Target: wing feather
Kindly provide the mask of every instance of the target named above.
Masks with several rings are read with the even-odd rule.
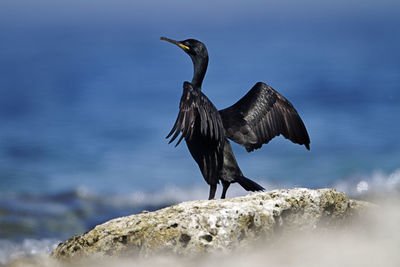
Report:
[[[245,146],[246,150],[250,152],[261,147],[275,137],[281,135],[295,143],[303,145],[309,150],[310,139],[304,124],[293,105],[285,98],[272,88],[265,83],[259,82],[242,98],[232,106],[219,111],[226,132],[226,136],[235,142]]]
[[[193,134],[193,130],[196,120],[199,120],[200,124],[200,130],[201,134],[211,139],[221,141],[224,137],[222,133],[224,133],[223,124],[219,112],[207,97],[200,92],[195,91],[190,83],[185,82],[184,87],[184,92],[181,98],[179,113],[172,129],[166,138],[172,137],[170,143],[174,141],[181,132],[188,140]]]

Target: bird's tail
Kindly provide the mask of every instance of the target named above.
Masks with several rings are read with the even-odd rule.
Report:
[[[246,190],[249,191],[264,191],[265,189],[261,186],[255,182],[243,176],[240,177],[235,180]]]

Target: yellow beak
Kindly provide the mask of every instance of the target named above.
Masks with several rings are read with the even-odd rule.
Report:
[[[184,45],[180,43],[176,44],[181,48],[186,51],[189,51],[191,49],[189,47]]]

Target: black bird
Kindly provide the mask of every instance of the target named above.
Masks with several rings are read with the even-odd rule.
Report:
[[[304,124],[297,112],[290,102],[267,84],[260,82],[256,83],[248,93],[232,106],[219,111],[201,90],[202,83],[208,66],[208,53],[205,45],[200,41],[193,39],[189,39],[182,41],[176,41],[161,36],[161,39],[176,45],[182,49],[191,57],[194,67],[194,74],[191,82],[183,82],[183,92],[180,102],[178,117],[172,129],[166,138],[172,137],[168,143],[172,142],[181,134],[176,146],[184,139],[191,154],[197,163],[205,180],[210,186],[209,199],[213,199],[215,195],[217,184],[221,181],[223,188],[221,198],[225,198],[227,190],[231,183],[238,182],[246,191],[261,191],[265,189],[243,175],[237,163],[228,138],[235,142],[244,146],[248,152],[260,148],[263,144],[267,144],[272,138],[281,134],[286,138],[297,144],[304,145],[309,150],[310,139]]]

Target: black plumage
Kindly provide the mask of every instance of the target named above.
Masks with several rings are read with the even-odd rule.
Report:
[[[184,82],[182,95],[180,103],[178,116],[174,125],[167,137],[172,142],[181,134],[176,146],[184,139],[191,154],[198,165],[206,182],[210,185],[209,200],[214,198],[217,185],[221,180],[223,188],[221,198],[225,198],[227,190],[231,183],[238,182],[246,191],[260,191],[265,189],[244,176],[237,163],[228,138],[237,143],[244,146],[248,152],[258,149],[276,136],[282,135],[293,142],[302,145],[309,149],[310,140],[305,126],[297,112],[290,102],[267,84],[260,82],[256,83],[248,93],[233,105],[225,109],[218,111],[211,101],[201,92],[201,86],[208,66],[208,53],[204,44],[199,41],[192,39],[177,41],[162,37],[161,39],[179,46],[191,57],[194,65],[194,74],[191,82]]]
[[[271,139],[281,134],[286,138],[297,144],[304,145],[309,150],[310,140],[305,126],[297,112],[290,102],[271,87],[264,83],[258,81],[246,95],[233,105],[225,109],[219,111],[228,138],[239,144],[245,146],[246,150],[250,152],[261,147],[263,144],[267,144]]]
[[[197,163],[207,183],[211,185],[218,183],[218,178],[219,172],[222,166],[223,158],[223,152],[225,136],[222,121],[218,111],[209,99],[199,90],[195,90],[190,82],[184,82],[183,91],[180,103],[179,113],[175,123],[167,138],[171,137],[169,143],[173,142],[181,132],[182,134],[175,146],[177,146],[184,137],[190,152]]]

